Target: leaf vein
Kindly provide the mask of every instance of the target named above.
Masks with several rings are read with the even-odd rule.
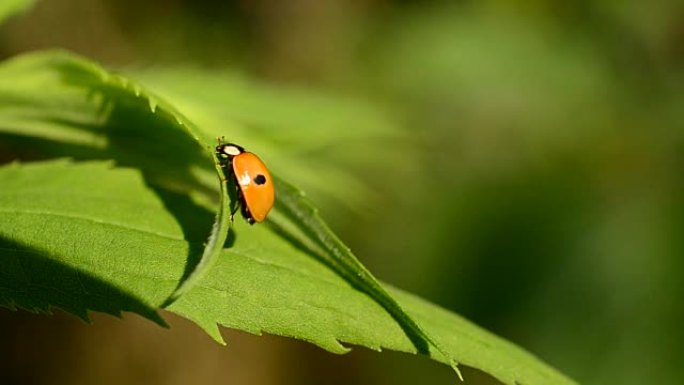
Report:
[[[36,210],[13,210],[0,208],[0,213],[15,214],[43,215],[63,218],[80,220],[102,225],[116,227],[127,230],[141,232],[147,234],[156,236],[167,239],[184,241],[184,238],[145,229],[126,225],[120,223],[110,222],[85,216],[62,213],[56,212]]]

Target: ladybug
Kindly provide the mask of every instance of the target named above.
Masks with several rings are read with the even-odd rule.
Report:
[[[237,194],[236,198],[242,214],[249,224],[253,224],[257,222],[263,222],[274,205],[275,191],[272,178],[267,168],[258,156],[233,143],[221,143],[221,139],[216,147],[216,153],[221,162],[221,166],[227,169],[235,185]],[[238,211],[236,207],[232,214]]]

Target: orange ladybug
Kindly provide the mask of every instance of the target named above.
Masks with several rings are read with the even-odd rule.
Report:
[[[250,225],[256,222],[263,222],[274,205],[275,197],[275,190],[272,178],[267,168],[258,156],[253,153],[246,151],[241,146],[231,143],[222,144],[220,140],[215,150],[218,158],[222,160],[222,167],[228,168],[231,175],[237,186],[237,198],[243,216]]]

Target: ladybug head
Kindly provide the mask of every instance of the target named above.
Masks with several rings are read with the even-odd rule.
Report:
[[[219,157],[224,158],[231,158],[241,154],[244,152],[244,148],[235,144],[231,143],[224,144],[220,144],[216,146],[216,152]]]

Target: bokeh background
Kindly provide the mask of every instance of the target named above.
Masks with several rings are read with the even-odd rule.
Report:
[[[272,168],[310,190],[324,217],[378,277],[433,301],[526,348],[583,384],[684,384],[684,307],[681,303],[684,284],[684,3],[679,0],[636,1],[488,0],[470,1],[344,0],[149,0],[42,0],[26,14],[0,27],[0,58],[40,48],[63,47],[95,59],[108,67],[139,73],[142,80],[178,74],[168,68],[191,68],[190,74],[230,73],[231,79],[258,88],[255,98],[267,97],[278,106],[280,90],[353,106],[374,117],[353,128],[335,123],[335,115],[311,119],[319,125],[300,140],[261,126],[262,147],[295,159],[311,159],[308,178],[278,162]],[[129,313],[123,320],[95,314],[92,326],[59,311],[52,317],[0,310],[0,384],[160,384],[375,384],[454,383],[452,371],[427,359],[389,352],[380,354],[360,348],[340,357],[298,341],[224,330],[229,347],[218,346],[191,323],[165,313],[172,326],[168,331]],[[314,105],[295,111],[303,123],[319,112]],[[474,383],[497,383],[483,374],[467,371]],[[350,177],[339,179],[335,173],[315,171],[319,163]],[[184,81],[177,79],[174,93],[183,94]]]

